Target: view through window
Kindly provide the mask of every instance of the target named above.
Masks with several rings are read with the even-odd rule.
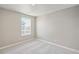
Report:
[[[23,15],[21,18],[21,36],[31,35],[31,17]]]

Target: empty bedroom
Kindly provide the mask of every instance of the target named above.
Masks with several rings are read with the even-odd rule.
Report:
[[[79,52],[79,5],[77,4],[0,4],[0,54],[78,54]]]

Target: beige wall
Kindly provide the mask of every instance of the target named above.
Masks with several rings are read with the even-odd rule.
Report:
[[[37,33],[38,37],[43,38],[45,40],[47,40],[51,42],[55,42],[62,45],[72,48],[77,49],[79,49],[79,6],[75,6],[77,7],[73,7],[65,9],[52,13],[50,13],[50,14],[37,17]]]
[[[32,30],[33,28],[32,35],[33,36],[28,36],[22,37],[21,35],[20,28],[21,30],[20,25],[21,21],[20,23],[21,19],[21,15],[23,14],[17,12],[5,10],[4,9],[0,9],[0,47],[12,44],[12,43],[16,43],[20,41],[27,40],[29,40],[27,39],[34,36],[34,31],[35,29],[33,25],[34,25],[33,23],[32,26]],[[30,16],[32,17],[32,22],[34,23],[35,19],[34,21],[34,17]]]

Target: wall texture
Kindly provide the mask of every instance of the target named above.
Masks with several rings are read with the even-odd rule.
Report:
[[[0,47],[1,47],[12,44],[12,43],[16,43],[20,41],[27,40],[29,38],[34,37],[34,31],[35,29],[33,25],[34,25],[34,20],[35,22],[34,17],[30,16],[32,17],[32,23],[33,21],[32,26],[33,31],[32,32],[32,36],[28,36],[22,37],[21,34],[20,28],[21,29],[20,25],[21,21],[20,23],[22,14],[17,12],[7,10],[3,9],[0,9]]]
[[[73,7],[65,9],[58,11],[56,11],[56,12],[41,16],[37,17],[37,33],[38,37],[43,38],[45,40],[47,40],[51,42],[55,42],[62,45],[72,48],[77,49],[79,49],[79,6],[74,6],[76,7]]]

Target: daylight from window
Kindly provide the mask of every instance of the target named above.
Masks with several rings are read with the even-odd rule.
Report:
[[[30,17],[23,15],[21,18],[21,36],[24,36],[31,35],[31,17]]]

